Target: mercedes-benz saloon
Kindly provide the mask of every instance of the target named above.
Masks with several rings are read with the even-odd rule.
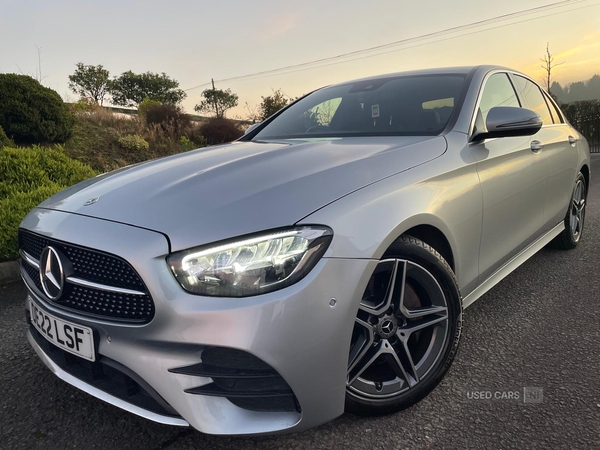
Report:
[[[572,250],[581,241],[590,175],[589,149],[586,140],[570,125],[554,100],[529,77],[502,67],[482,66],[418,71],[368,78],[326,87],[297,100],[231,144],[200,149],[108,173],[73,186],[38,205],[22,222],[19,233],[22,276],[27,286],[28,339],[40,358],[58,377],[101,400],[157,422],[192,427],[211,434],[254,434],[302,430],[331,420],[345,412],[375,416],[400,411],[425,397],[442,380],[455,356],[460,339],[463,310],[546,244]]]

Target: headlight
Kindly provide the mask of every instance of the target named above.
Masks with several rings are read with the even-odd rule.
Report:
[[[245,297],[269,292],[286,287],[300,280],[312,269],[327,249],[332,237],[332,231],[325,227],[304,227],[287,230],[276,231],[254,237],[214,246],[206,246],[175,253],[169,256],[167,260],[177,280],[186,291],[199,295],[226,297]]]

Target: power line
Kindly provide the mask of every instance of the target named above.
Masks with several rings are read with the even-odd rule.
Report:
[[[305,70],[333,65],[371,57],[441,41],[446,39],[438,39],[416,45],[384,52],[380,52],[391,47],[402,46],[415,42],[427,40],[468,29],[487,25],[541,12],[547,10],[569,6],[588,1],[589,0],[565,0],[529,9],[501,15],[490,18],[469,23],[422,35],[393,42],[316,60],[269,70],[217,80],[217,82],[222,82],[250,78],[260,78],[281,73],[292,73]],[[556,14],[551,14],[497,27],[489,28],[447,38],[448,39],[464,36],[545,17]],[[212,85],[208,82],[186,89],[188,91]],[[373,52],[377,54],[363,56],[347,59],[354,56]]]
[[[374,54],[361,56],[347,60],[334,62],[310,67],[301,68],[280,73],[285,75],[297,72],[325,67],[333,65],[355,61],[379,56],[400,51],[419,47],[442,41],[463,37],[487,31],[498,29],[547,17],[558,15],[564,13],[565,11],[549,14],[548,14],[534,18],[488,28],[445,38],[417,44]],[[600,3],[596,2],[585,6],[568,10],[568,12],[574,11],[599,5]],[[256,79],[275,75],[273,74],[265,74],[267,75],[254,76],[250,75],[239,78],[247,78]],[[217,81],[228,81],[232,79],[225,79]]]

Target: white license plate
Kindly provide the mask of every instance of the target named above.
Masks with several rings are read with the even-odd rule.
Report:
[[[29,301],[31,320],[34,326],[49,342],[66,351],[90,361],[95,361],[95,354],[92,330],[88,327],[66,321],[52,315],[41,309],[30,296]]]

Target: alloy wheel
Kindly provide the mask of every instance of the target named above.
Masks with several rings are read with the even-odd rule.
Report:
[[[362,299],[354,326],[350,350],[347,383],[347,389],[350,394],[371,400],[384,400],[406,392],[423,380],[439,360],[444,350],[448,333],[448,306],[443,290],[434,276],[422,266],[411,261],[400,259],[384,259],[378,264],[369,282]]]
[[[585,193],[585,185],[583,180],[579,179],[576,184],[573,195],[570,218],[570,225],[573,241],[577,243],[580,239],[583,228],[585,216],[585,208],[586,204]]]

